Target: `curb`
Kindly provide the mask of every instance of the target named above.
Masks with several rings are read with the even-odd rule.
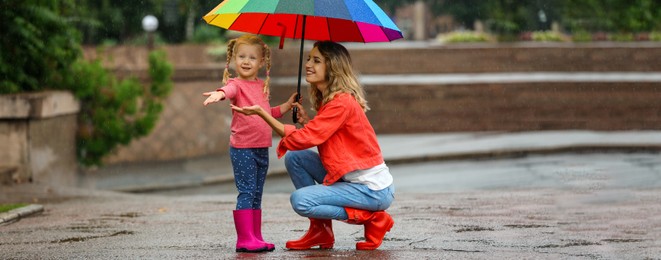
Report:
[[[540,148],[516,149],[506,149],[486,151],[481,151],[462,153],[453,153],[433,154],[422,156],[399,158],[384,158],[387,164],[392,165],[436,161],[469,160],[503,159],[510,158],[518,158],[533,155],[546,155],[568,153],[615,153],[619,152],[630,153],[650,153],[661,152],[661,145],[575,145]]]
[[[15,209],[4,213],[0,213],[0,225],[10,224],[19,220],[22,218],[35,214],[40,213],[44,211],[43,205],[36,204],[32,204],[27,206]]]

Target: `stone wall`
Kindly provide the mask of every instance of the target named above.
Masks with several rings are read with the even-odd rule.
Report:
[[[76,114],[79,110],[79,104],[71,93],[58,91],[11,95],[0,95],[0,176],[3,184],[30,182],[35,181],[63,185],[74,185],[76,180],[77,164],[75,147],[76,143],[77,121]]]
[[[620,130],[661,129],[661,82],[612,81],[606,82],[542,82],[451,84],[364,84],[371,109],[368,115],[378,134],[424,132],[556,130],[561,129]],[[661,73],[661,45],[653,43],[543,44],[520,44],[437,46],[412,46],[381,44],[347,44],[358,72],[364,75],[479,73],[538,72],[624,72]],[[206,53],[210,46],[197,45],[165,46],[169,57],[175,68],[173,92],[166,102],[161,119],[151,135],[133,142],[107,158],[106,163],[116,163],[181,159],[212,154],[223,154],[227,152],[231,113],[226,102],[203,108],[201,93],[219,87],[224,63],[215,61]],[[287,83],[278,79],[296,77],[298,45],[290,39],[284,50],[273,49],[272,90],[272,106],[284,102],[295,89],[295,83]],[[146,61],[146,50],[126,47],[115,47],[102,54],[114,57],[106,64],[121,76],[135,75],[145,80]],[[308,84],[303,81],[303,94],[307,93]],[[282,121],[290,124],[292,116],[288,115]],[[91,49],[87,51],[89,58],[97,55]],[[305,47],[310,48],[312,44],[308,42]]]

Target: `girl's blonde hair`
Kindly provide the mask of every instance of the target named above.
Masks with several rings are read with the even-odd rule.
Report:
[[[326,79],[329,85],[323,93],[315,87],[310,87],[310,99],[314,109],[318,110],[322,105],[331,100],[337,93],[348,93],[352,95],[360,105],[365,112],[370,109],[365,98],[365,93],[363,88],[359,83],[353,69],[350,55],[346,48],[340,44],[330,41],[317,41],[314,45],[325,59],[326,71]]]
[[[263,58],[265,59],[266,69],[266,78],[264,82],[264,87],[263,92],[268,99],[270,92],[269,87],[270,79],[271,57],[271,51],[269,47],[263,41],[260,37],[253,35],[245,34],[237,38],[233,39],[228,42],[227,51],[227,58],[223,76],[223,84],[227,84],[227,80],[231,77],[229,70],[229,66],[236,50],[240,44],[256,45],[261,46]]]

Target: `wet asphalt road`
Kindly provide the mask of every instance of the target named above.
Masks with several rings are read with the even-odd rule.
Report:
[[[396,200],[389,210],[395,220],[395,227],[387,234],[382,246],[376,251],[354,251],[355,242],[363,239],[362,227],[334,221],[335,247],[331,250],[289,251],[283,248],[286,241],[301,236],[307,228],[307,221],[294,213],[290,208],[288,196],[293,187],[286,176],[271,176],[267,181],[263,205],[264,216],[263,235],[269,241],[276,244],[276,250],[270,253],[250,254],[234,252],[235,235],[231,213],[235,205],[234,183],[147,194],[130,194],[84,190],[48,191],[56,200],[44,199],[45,209],[43,214],[27,218],[0,228],[0,259],[295,259],[304,258],[327,259],[345,258],[358,259],[661,259],[661,155],[657,153],[602,153],[598,154],[562,154],[491,160],[470,160],[420,163],[405,165],[391,165],[397,188]]]

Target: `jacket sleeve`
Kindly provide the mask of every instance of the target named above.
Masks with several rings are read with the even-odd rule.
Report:
[[[282,118],[283,115],[280,110],[280,106],[275,106],[277,107],[271,107],[271,116],[273,116],[275,118]]]
[[[348,109],[346,105],[340,102],[335,102],[331,101],[323,107],[316,116],[301,129],[297,129],[292,125],[285,125],[285,135],[281,140],[277,148],[277,153],[279,159],[285,154],[287,150],[302,150],[317,146],[327,141],[338,129],[344,125],[348,115]]]

